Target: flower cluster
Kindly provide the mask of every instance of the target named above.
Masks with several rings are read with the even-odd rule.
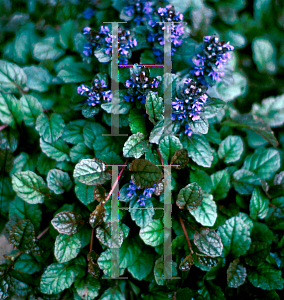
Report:
[[[234,47],[229,44],[229,42],[222,41],[218,42],[218,38],[215,34],[211,36],[205,36],[203,39],[202,53],[197,54],[195,59],[193,59],[194,66],[192,70],[191,69],[191,74],[195,75],[199,81],[205,84],[204,76],[212,76],[212,80],[216,82],[221,82],[221,77],[225,75],[223,68],[227,61],[230,57],[229,51],[234,50]]]
[[[94,106],[99,105],[103,102],[107,102],[111,101],[112,97],[111,90],[107,90],[106,92],[105,88],[107,87],[104,80],[94,79],[91,88],[82,84],[81,86],[77,87],[77,93],[88,97],[85,102],[87,102],[89,106]]]
[[[164,32],[165,26],[163,22],[181,22],[183,19],[183,15],[178,12],[176,14],[174,7],[171,5],[167,5],[165,9],[161,7],[158,9],[158,13],[160,20],[156,20],[152,19],[148,23],[153,30],[148,34],[147,40],[152,43],[157,42],[162,46],[165,44],[164,37]],[[172,46],[171,55],[176,51],[176,47],[179,47],[183,41],[182,37],[184,33],[184,26],[181,24],[176,24],[172,23],[171,28],[171,42]],[[161,50],[155,47],[153,47],[154,54],[158,62],[163,62],[163,54]]]
[[[184,84],[178,96],[172,102],[172,120],[174,121],[178,120],[185,124],[185,135],[191,136],[192,132],[187,122],[184,122],[190,120],[195,121],[200,119],[200,114],[206,104],[208,97],[205,93],[208,88],[203,86],[197,87],[196,82],[189,78],[184,79]]]
[[[153,187],[149,188],[145,188],[142,194],[140,191],[139,195],[139,199],[138,197],[137,203],[140,203],[140,206],[145,206],[145,200],[150,199],[155,191],[156,184],[154,184]],[[137,185],[132,182],[132,180],[131,179],[129,187],[127,188],[128,192],[127,195],[128,197],[137,196],[137,194],[136,190],[140,189]]]
[[[149,2],[145,0],[129,0],[124,9],[124,13],[129,17],[134,17],[133,21],[136,22],[136,25],[140,25],[140,23],[145,21],[146,20],[151,18],[151,14],[154,10],[154,8],[152,7],[154,3],[153,2]]]
[[[147,94],[150,90],[151,89],[153,91],[159,87],[160,83],[158,79],[154,77],[150,77],[150,73],[148,68],[141,66],[143,67],[139,68],[140,72],[139,71],[132,73],[132,77],[128,80],[125,82],[125,86],[128,88],[128,92],[124,97],[127,102],[133,102],[136,97],[142,103],[146,103],[146,98]]]
[[[101,26],[99,31],[96,31],[88,27],[83,28],[83,33],[86,37],[87,41],[84,46],[83,54],[87,56],[94,55],[96,50],[100,49],[104,49],[105,54],[111,57],[112,55],[112,34],[107,26]],[[119,63],[124,65],[128,63],[128,59],[132,56],[131,48],[137,46],[137,40],[134,38],[132,38],[129,30],[123,30],[119,25],[118,30],[118,49]]]

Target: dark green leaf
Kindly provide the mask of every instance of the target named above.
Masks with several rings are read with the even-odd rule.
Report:
[[[56,160],[57,161],[70,161],[69,154],[69,148],[68,146],[63,140],[59,139],[57,140],[53,143],[49,143],[45,142],[41,137],[40,139],[40,146],[43,152],[44,153],[49,157]]]
[[[40,289],[42,293],[51,295],[52,294],[57,294],[66,289],[70,288],[70,287],[75,280],[75,278],[78,272],[75,267],[75,265],[71,265],[69,266],[65,264],[58,263],[49,265],[43,274],[41,278],[40,285]]]
[[[24,121],[26,126],[35,126],[36,120],[39,115],[43,112],[43,109],[41,103],[34,97],[30,95],[23,95],[20,99],[24,115]]]
[[[223,159],[226,164],[227,164],[238,161],[240,158],[244,150],[244,145],[241,137],[237,136],[229,136],[224,140],[222,141],[219,147],[218,151],[218,155],[220,159]]]
[[[75,287],[77,292],[82,299],[91,300],[95,299],[99,294],[100,286],[101,288],[100,281],[95,279],[90,275],[85,276],[87,277],[81,278],[76,278],[75,283]]]
[[[196,121],[189,120],[188,123],[193,133],[196,134],[200,133],[201,134],[207,134],[208,132],[209,124],[207,118],[201,112],[200,117],[200,119]]]
[[[12,183],[14,191],[16,192],[18,196],[28,203],[32,204],[43,203],[44,201],[45,196],[49,195],[49,191],[45,183],[42,178],[33,172],[31,171],[25,171],[21,172],[18,172],[12,175]]]
[[[74,179],[78,180],[82,183],[89,185],[93,185],[102,184],[111,178],[111,173],[108,171],[110,171],[107,166],[104,162],[96,158],[92,159],[83,159],[77,164],[76,164],[73,175]]]
[[[163,256],[160,257],[160,258],[156,260],[154,268],[154,273],[155,279],[158,285],[165,285],[166,283],[166,279],[162,278],[164,273],[169,273],[170,271],[170,269],[165,271],[164,268]],[[177,274],[177,264],[178,263],[170,261],[172,262],[166,266],[169,268],[172,268],[172,276],[176,276]]]
[[[178,196],[176,203],[180,209],[183,209],[186,205],[186,208],[190,211],[192,210],[196,210],[201,204],[203,199],[201,187],[196,183],[192,183],[190,184],[180,190]]]
[[[204,229],[199,232],[195,232],[194,238],[194,242],[198,249],[202,252],[211,257],[217,257],[221,255],[222,254],[223,246],[220,236],[212,229],[206,228],[208,229]]]
[[[104,225],[96,228],[96,236],[99,241],[110,248],[120,248],[121,245],[123,241],[123,233],[121,229],[118,225],[118,224],[112,222],[110,223],[104,223]]]
[[[76,182],[75,188],[75,192],[77,197],[83,204],[87,205],[95,201],[94,196],[94,188],[93,186],[89,186],[80,182]]]
[[[73,62],[73,63],[63,66],[59,72],[57,76],[62,79],[65,83],[76,83],[85,82],[91,80],[94,76],[91,71],[91,66],[85,63],[77,62]]]
[[[68,191],[71,189],[72,185],[72,181],[71,181],[68,173],[60,170],[54,169],[53,169],[49,171],[47,175],[47,182],[49,189],[50,189],[56,194],[61,194],[65,192],[63,191]]]
[[[268,205],[269,201],[264,195],[263,192],[261,192],[260,188],[256,187],[257,188],[254,188],[250,202],[249,211],[250,209],[250,215],[252,219],[256,219],[258,217],[262,219],[266,217],[269,209]]]
[[[21,220],[12,227],[10,231],[10,236],[9,241],[15,248],[20,250],[21,251],[28,251],[32,249],[33,247],[35,235],[34,227],[30,220]]]
[[[163,228],[163,224],[160,219],[155,219],[145,227],[140,229],[139,234],[140,238],[144,241],[144,243],[153,247],[157,246],[163,243],[163,232],[164,232]]]
[[[65,142],[73,144],[75,144],[75,145],[79,143],[84,142],[83,131],[84,128],[87,123],[87,121],[85,120],[74,120],[76,121],[72,121],[65,126],[64,129],[62,136],[62,138]]]
[[[82,216],[71,211],[63,211],[58,213],[57,213],[51,221],[51,223],[58,232],[64,234],[71,235],[75,233],[79,230],[79,228],[82,223]]]
[[[137,133],[139,132],[145,134],[143,135],[147,135],[147,132],[145,122],[145,118],[141,111],[136,108],[130,110],[129,117],[128,117],[130,129],[133,134]]]
[[[163,159],[167,162],[173,157],[176,152],[177,151],[182,149],[182,145],[180,141],[177,137],[173,136],[166,136],[161,139],[159,145],[159,149],[162,155]]]
[[[132,157],[139,158],[148,150],[147,147],[148,144],[146,140],[145,141],[146,136],[142,133],[138,132],[138,133],[131,135],[125,143],[123,149],[123,156],[126,157]]]
[[[133,182],[134,183],[141,188],[148,188],[152,187],[156,182],[157,184],[162,177],[162,175],[163,175],[160,169],[154,164],[148,160],[144,159],[136,159],[129,164],[129,169],[132,173],[131,177]]]
[[[70,233],[68,233],[69,235],[60,233],[56,238],[54,252],[55,258],[56,258],[58,262],[62,263],[67,262],[76,257],[79,253],[81,247],[81,243],[79,239],[74,235],[70,235]]]
[[[153,204],[150,199],[145,201],[145,206],[141,207],[140,208],[140,204],[136,202],[136,199],[135,199],[131,201],[129,207],[131,217],[139,227],[143,228],[152,222],[155,212],[153,208]]]
[[[255,186],[260,185],[262,180],[258,177],[252,172],[247,170],[241,169],[234,172],[232,182],[235,189],[238,193],[242,194],[247,195],[251,194]]]
[[[158,96],[159,95],[151,91],[147,94],[146,101],[146,105],[145,103],[146,108],[146,112],[149,116],[149,119],[152,123],[156,124],[156,121],[162,120],[163,118],[163,113],[164,107],[163,102],[163,98]]]
[[[6,92],[13,93],[18,91],[18,86],[23,89],[27,81],[27,77],[24,71],[20,67],[13,63],[8,62],[3,60],[0,60],[0,91]]]
[[[240,259],[236,259],[232,262],[231,262],[227,270],[227,279],[228,287],[231,287],[236,288],[242,285],[245,281],[247,275],[246,270],[246,268],[239,264]]]
[[[200,186],[202,190],[206,192],[211,193],[212,189],[212,182],[210,177],[205,171],[201,170],[192,170],[190,173],[190,182],[195,182]]]
[[[210,176],[212,181],[212,192],[214,199],[214,200],[218,200],[226,198],[227,194],[230,189],[231,186],[230,181],[230,177],[227,169],[223,170],[222,170],[215,173]]]

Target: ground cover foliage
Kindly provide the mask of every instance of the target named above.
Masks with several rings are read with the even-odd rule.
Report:
[[[5,263],[0,266],[0,299],[94,299],[107,300],[142,299],[151,300],[174,299],[279,299],[283,288],[284,244],[284,161],[284,96],[283,79],[284,57],[284,6],[280,0],[215,0],[155,1],[109,0],[105,1],[49,0],[10,1],[0,0],[0,161],[1,169],[0,192],[1,230],[15,250],[5,254]],[[171,167],[172,219],[172,275],[181,279],[163,279],[163,214],[165,179],[163,166]],[[123,21],[118,30],[119,74],[119,92],[111,95],[112,30],[104,21]],[[173,21],[171,32],[172,74],[164,74],[160,67],[141,67],[140,64],[163,64],[164,34],[162,21]],[[172,89],[172,136],[163,136],[165,122],[163,95],[165,89]],[[125,136],[111,136],[111,100],[115,95],[120,101],[115,110],[119,113],[119,132]],[[119,189],[119,226],[113,228],[111,194],[118,182]],[[111,250],[119,249],[119,276],[129,279],[111,279]],[[120,164],[118,181],[112,186],[112,167]],[[118,238],[111,239],[114,230]]]

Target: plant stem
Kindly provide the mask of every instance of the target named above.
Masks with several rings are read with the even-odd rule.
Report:
[[[159,158],[161,162],[161,164],[164,168],[164,164],[162,156],[158,148],[156,150],[158,154]]]
[[[92,228],[91,238],[90,243],[90,253],[92,251],[93,245],[93,238],[94,232],[94,228]]]
[[[49,229],[49,227],[47,227],[44,231],[37,236],[37,239],[40,239]]]
[[[182,219],[180,215],[179,216],[180,222],[185,236],[188,246],[189,249],[192,254],[193,252],[192,247],[189,239],[188,234],[186,230],[185,226]]]
[[[109,193],[104,201],[102,201],[103,206],[107,201],[108,201],[112,194],[115,188],[118,183],[118,182],[122,175],[124,170],[127,165],[127,163],[129,159],[127,159],[119,174],[112,187]]]

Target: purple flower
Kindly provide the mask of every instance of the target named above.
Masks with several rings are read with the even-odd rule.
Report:
[[[230,54],[228,52],[233,50],[235,48],[229,44],[229,42],[225,43],[225,41],[220,42],[216,34],[211,36],[204,36],[203,41],[202,52],[196,55],[196,58],[192,60],[193,62],[193,66],[190,73],[196,76],[198,80],[204,84],[205,80],[205,76],[212,76],[212,81],[220,82],[222,77],[225,75],[225,72],[222,70],[224,66],[230,58]],[[216,65],[216,68],[212,69],[212,65]],[[216,69],[221,70],[216,72]]]
[[[190,128],[187,123],[188,120],[196,121],[200,119],[200,114],[206,104],[208,97],[205,93],[208,88],[203,86],[198,87],[196,83],[191,78],[187,78],[183,80],[183,86],[180,91],[179,95],[175,97],[175,98],[172,102],[172,120],[181,122],[182,125],[185,124],[185,129],[184,133],[189,136],[191,136],[192,132]]]
[[[139,188],[136,184],[135,185],[131,179],[130,183],[131,183],[127,189],[129,192],[127,194],[128,197],[136,196],[137,195],[136,190],[136,189],[140,189]]]

